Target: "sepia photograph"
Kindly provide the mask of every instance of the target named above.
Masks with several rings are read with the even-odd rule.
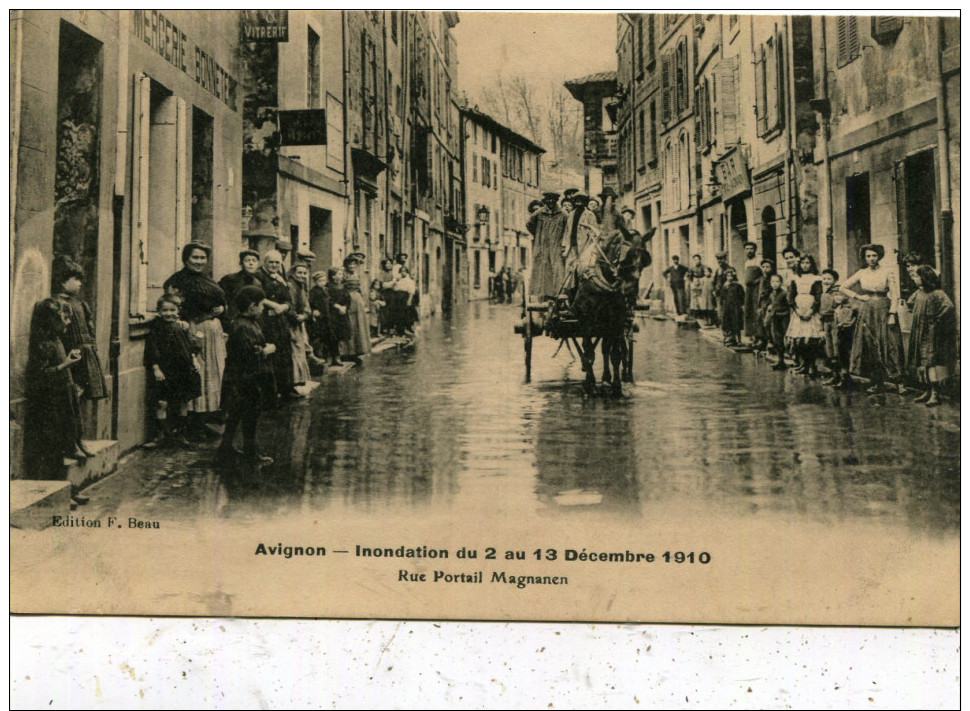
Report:
[[[12,613],[108,615],[954,627],[960,623],[960,17],[948,16],[372,10],[108,10],[10,11],[10,366],[10,604]]]

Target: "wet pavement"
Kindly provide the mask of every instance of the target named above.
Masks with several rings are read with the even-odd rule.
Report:
[[[794,374],[773,372],[764,361],[730,351],[672,323],[641,319],[635,354],[635,384],[627,398],[584,397],[579,364],[564,347],[553,359],[557,342],[539,337],[534,346],[532,383],[525,384],[522,338],[512,332],[518,308],[473,302],[453,317],[427,320],[415,345],[374,355],[362,367],[324,377],[310,398],[260,418],[259,447],[276,462],[257,470],[215,465],[213,444],[130,454],[112,476],[89,489],[93,502],[80,512],[92,517],[137,510],[139,516],[175,522],[216,517],[238,521],[302,514],[349,511],[418,514],[446,509],[460,516],[554,516],[594,510],[619,519],[654,517],[660,512],[715,512],[731,521],[766,516],[813,523],[865,520],[908,534],[954,537],[959,531],[959,409],[951,403],[931,410],[900,396],[837,392]]]

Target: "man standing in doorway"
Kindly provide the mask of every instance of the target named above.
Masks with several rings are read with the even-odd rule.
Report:
[[[667,278],[674,301],[676,311],[678,316],[687,313],[687,295],[686,291],[685,280],[688,268],[680,264],[678,254],[671,257],[672,265],[663,271],[663,276]]]
[[[757,256],[757,244],[749,240],[744,246],[746,259],[744,267],[743,282],[745,293],[744,318],[744,336],[753,340],[757,340],[761,334],[758,316],[758,299],[763,273],[761,269],[760,261]]]

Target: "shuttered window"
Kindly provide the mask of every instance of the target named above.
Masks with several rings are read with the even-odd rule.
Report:
[[[720,109],[722,138],[721,143],[725,148],[737,142],[739,138],[738,125],[738,112],[737,77],[738,57],[724,59],[719,66],[719,86],[720,92],[718,103]]]
[[[651,101],[650,106],[650,121],[648,129],[648,138],[646,148],[647,152],[646,157],[646,162],[651,165],[657,164],[657,122],[656,101]]]
[[[689,108],[689,99],[690,83],[688,80],[688,69],[687,46],[686,41],[682,40],[677,49],[677,100],[676,113],[679,115]]]
[[[860,55],[860,49],[857,18],[854,16],[840,16],[836,18],[837,62],[838,66],[843,66],[855,60]]]
[[[780,97],[781,92],[780,79],[782,75],[780,64],[780,37],[776,36],[767,41],[764,48],[765,70],[766,127],[766,131],[770,131],[780,126],[780,108],[781,104]]]
[[[893,42],[903,27],[903,18],[900,16],[874,16],[871,21],[872,23],[871,33],[873,38],[878,42],[882,44],[887,44]]]
[[[766,67],[764,46],[762,45],[755,61],[755,106],[757,129],[757,135],[764,135],[768,129],[766,84]]]
[[[662,105],[662,121],[665,123],[669,122],[671,117],[671,73],[672,57],[669,52],[662,55],[661,62]]]

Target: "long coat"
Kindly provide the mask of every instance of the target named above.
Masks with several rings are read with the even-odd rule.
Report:
[[[543,208],[533,213],[526,226],[534,238],[534,254],[530,287],[530,295],[540,298],[557,296],[564,279],[565,271],[562,244],[567,222],[567,215],[557,207],[552,210]]]

